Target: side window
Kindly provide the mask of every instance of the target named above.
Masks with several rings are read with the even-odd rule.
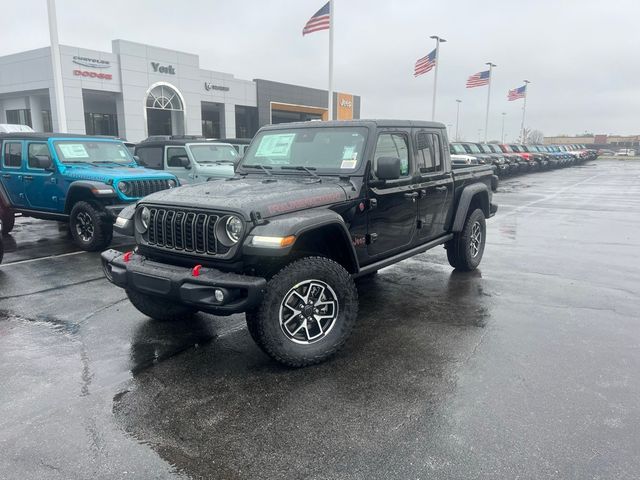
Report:
[[[384,157],[395,157],[400,159],[401,165],[401,172],[402,176],[407,176],[409,173],[408,143],[406,135],[398,133],[390,133],[388,134],[380,134],[378,138],[374,158],[374,171],[377,171],[377,163],[379,158]]]
[[[427,173],[442,171],[442,153],[440,137],[436,134],[424,132],[418,132],[416,135],[416,141],[418,153],[417,159],[418,167],[421,173]]]
[[[30,143],[28,146],[28,167],[33,169],[37,169],[41,168],[35,163],[40,158],[47,159],[51,160],[51,158],[48,146],[46,143]]]
[[[143,166],[151,169],[162,170],[163,168],[162,162],[163,158],[163,147],[142,147],[136,149],[136,155],[140,158],[139,163]]]
[[[182,165],[178,159],[178,157],[186,157],[187,155],[186,149],[183,147],[171,147],[167,149],[167,165],[170,167],[182,167]]]
[[[4,160],[3,162],[5,167],[16,168],[20,168],[22,165],[22,143],[16,142],[5,142],[4,147]]]

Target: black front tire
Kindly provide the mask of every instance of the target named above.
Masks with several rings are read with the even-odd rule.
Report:
[[[13,230],[15,223],[15,214],[13,210],[0,206],[0,222],[2,222],[2,235],[7,235]]]
[[[476,209],[468,215],[462,231],[454,234],[454,238],[445,245],[447,252],[448,260],[451,266],[458,270],[465,271],[470,271],[476,269],[480,263],[483,255],[486,238],[486,225],[484,213],[481,209]],[[478,230],[481,236],[478,238]]]
[[[127,288],[126,293],[129,299],[135,308],[145,315],[155,320],[164,321],[175,321],[191,319],[197,311],[197,309],[181,304],[170,301],[158,296],[149,295]]]
[[[269,281],[264,299],[257,311],[246,315],[249,332],[261,349],[276,361],[290,367],[302,367],[323,362],[337,353],[343,346],[353,330],[357,318],[358,306],[357,289],[351,276],[347,270],[333,260],[322,257],[304,257],[287,265]],[[304,301],[291,293],[295,290],[305,292],[305,287],[307,294],[306,314],[309,320],[305,320],[303,315],[297,317],[283,305],[291,298],[298,309]],[[280,325],[284,317],[281,311],[290,315],[291,323],[283,322],[290,327],[289,334],[285,333],[285,327]],[[290,332],[303,323],[309,326],[300,329],[297,339]],[[328,321],[315,319],[327,315],[332,319]],[[319,307],[321,311],[316,313],[315,307]],[[332,305],[319,306],[328,303]]]
[[[89,251],[98,251],[103,250],[111,243],[113,235],[113,225],[107,212],[99,205],[93,202],[81,201],[75,204],[71,211],[70,220],[70,229],[71,235],[74,241],[82,250]]]

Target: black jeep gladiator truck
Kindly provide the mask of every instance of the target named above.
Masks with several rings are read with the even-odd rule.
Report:
[[[177,188],[153,194],[122,211],[115,225],[118,232],[135,236],[136,249],[127,253],[109,249],[101,254],[107,280],[125,289],[132,304],[145,315],[158,320],[182,320],[201,310],[218,316],[245,312],[248,330],[260,348],[277,361],[294,368],[319,363],[334,355],[344,344],[355,325],[358,309],[358,297],[354,280],[443,244],[450,264],[463,272],[477,268],[483,255],[486,236],[485,219],[494,215],[498,207],[492,203],[492,166],[478,166],[452,171],[445,125],[428,121],[366,121],[299,122],[262,127],[252,142],[232,178]]]

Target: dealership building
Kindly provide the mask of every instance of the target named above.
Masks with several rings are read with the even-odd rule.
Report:
[[[151,135],[202,135],[208,138],[251,138],[259,127],[267,124],[320,119],[328,119],[328,91],[261,79],[247,80],[236,78],[233,74],[201,69],[198,55],[121,40],[113,40],[111,53],[60,45],[62,87],[66,116],[66,131],[71,133],[119,136],[135,143]],[[51,48],[39,49],[0,57],[0,123],[28,124],[36,131],[60,131],[56,107]],[[344,93],[333,93],[333,119],[360,119],[360,96]]]

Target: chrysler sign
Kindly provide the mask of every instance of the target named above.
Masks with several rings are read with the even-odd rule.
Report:
[[[93,68],[99,68],[101,69],[106,68],[110,68],[110,62],[106,60],[97,59],[93,58],[78,56],[74,56],[72,60],[74,64],[75,63],[82,66]]]

